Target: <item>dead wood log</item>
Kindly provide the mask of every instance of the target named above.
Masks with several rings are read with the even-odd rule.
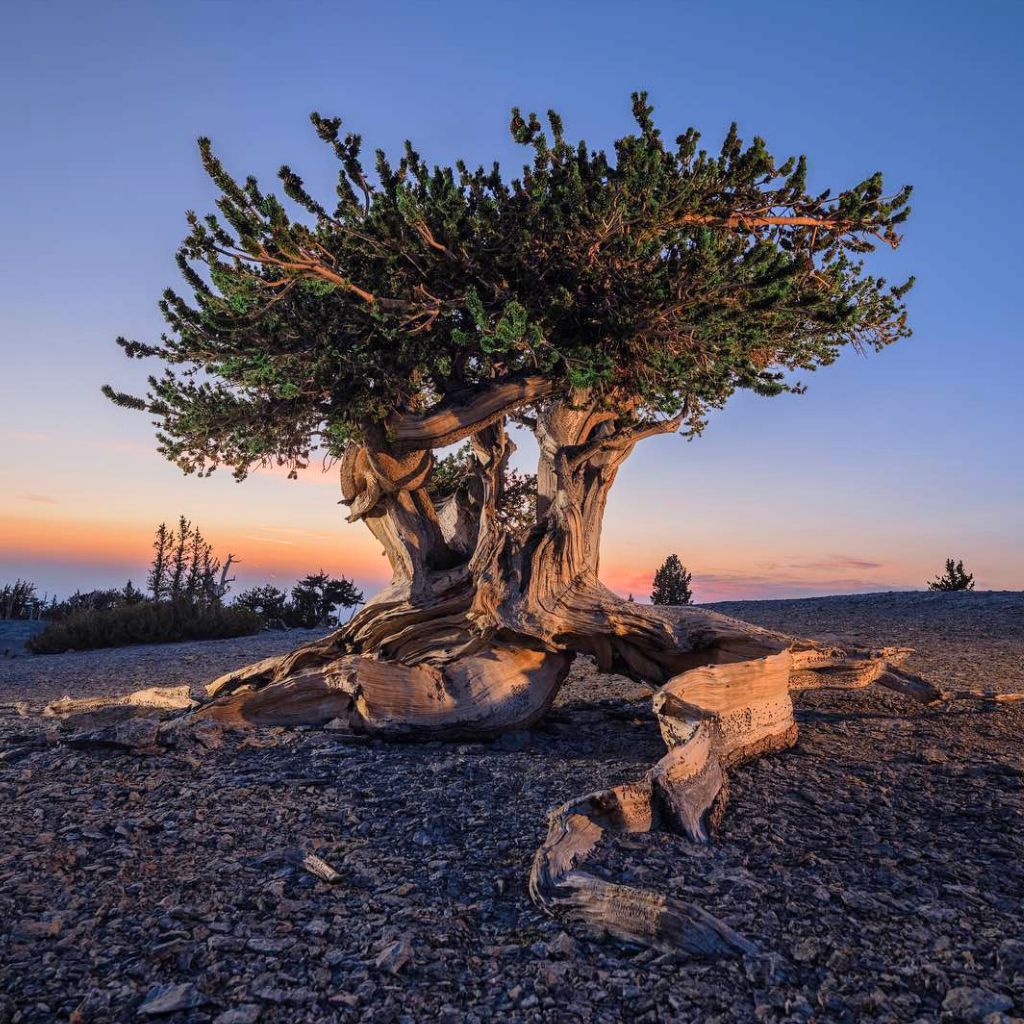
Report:
[[[187,709],[195,705],[187,685],[167,687],[154,687],[138,690],[122,696],[105,696],[77,699],[65,696],[47,705],[43,711],[43,715],[55,717],[66,717],[115,706],[129,706],[141,709],[163,710],[170,711]]]
[[[550,706],[571,666],[571,654],[497,646],[440,666],[407,664],[349,655],[292,672],[258,687],[252,680],[266,677],[267,668],[254,675],[244,672],[216,680],[208,689],[214,698],[196,711],[196,717],[213,719],[227,725],[322,725],[341,718],[356,733],[411,739],[463,738],[486,739],[534,724]]]
[[[756,953],[756,947],[731,927],[690,902],[603,880],[582,867],[607,832],[647,832],[661,827],[678,833],[692,841],[706,844],[723,812],[727,796],[726,767],[770,750],[782,749],[795,743],[796,729],[788,683],[794,657],[784,650],[757,659],[695,667],[671,679],[654,696],[654,709],[669,752],[639,781],[570,801],[552,813],[547,838],[536,854],[530,876],[530,894],[545,911],[599,934],[660,949],[702,957]]]

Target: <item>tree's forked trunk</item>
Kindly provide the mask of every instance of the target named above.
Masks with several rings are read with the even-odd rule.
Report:
[[[746,630],[727,626],[699,611],[684,626],[618,599],[597,578],[602,519],[608,495],[619,466],[642,436],[678,428],[678,419],[617,431],[614,412],[551,402],[541,407],[533,424],[539,448],[536,522],[524,536],[510,534],[501,519],[505,471],[514,448],[502,417],[470,425],[474,472],[461,492],[436,503],[428,492],[434,459],[430,448],[389,443],[382,431],[371,443],[351,447],[341,462],[341,489],[352,520],[363,520],[381,545],[392,569],[392,583],[331,637],[279,659],[233,673],[213,683],[204,715],[240,723],[267,724],[343,719],[353,730],[412,738],[482,738],[529,726],[551,705],[576,653],[592,655],[602,671],[618,670],[657,686],[682,668],[719,659],[721,645],[743,643]]]

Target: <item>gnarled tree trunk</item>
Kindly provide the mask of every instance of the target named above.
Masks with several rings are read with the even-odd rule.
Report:
[[[540,404],[532,424],[539,444],[536,524],[522,537],[503,527],[500,514],[506,465],[514,447],[505,429],[505,417],[488,408],[454,426],[427,424],[421,437],[406,422],[402,431],[368,433],[371,441],[349,449],[341,464],[341,489],[352,520],[363,520],[385,550],[393,573],[391,584],[330,638],[278,660],[233,673],[213,683],[202,715],[240,723],[278,724],[344,719],[354,731],[414,738],[481,738],[530,725],[549,707],[576,653],[592,654],[601,670],[620,671],[656,686],[685,668],[743,656],[744,646],[767,634],[696,609],[679,622],[619,599],[599,582],[598,569],[601,526],[608,494],[620,465],[642,437],[679,428],[680,419],[616,428],[621,412],[551,401]],[[471,439],[474,471],[466,490],[435,504],[428,490],[434,461],[430,444],[466,436]]]
[[[605,831],[669,828],[696,842],[706,842],[725,805],[729,766],[793,743],[797,735],[789,689],[812,685],[861,686],[884,676],[892,684],[928,699],[928,684],[900,674],[896,667],[907,652],[850,650],[778,634],[694,606],[662,610],[625,602],[602,586],[598,577],[601,525],[609,491],[619,467],[641,439],[678,428],[683,418],[623,424],[623,411],[588,407],[582,394],[573,403],[546,400],[525,382],[506,405],[476,401],[446,416],[404,420],[349,449],[341,463],[341,489],[352,520],[363,520],[384,548],[393,572],[391,584],[327,639],[227,675],[208,686],[209,700],[194,714],[234,725],[322,724],[336,719],[355,732],[405,739],[484,739],[532,725],[550,707],[577,653],[592,656],[600,670],[620,672],[657,688],[654,705],[669,752],[643,780],[571,801],[555,812],[531,874],[531,892],[541,907],[602,932],[662,948],[709,954],[751,951],[751,944],[700,908],[601,880],[582,867]],[[506,431],[506,417],[513,409],[536,433],[539,449],[536,521],[523,537],[509,533],[501,519],[505,469],[514,447]],[[473,454],[473,476],[459,494],[435,503],[429,491],[435,447],[469,437]],[[533,405],[536,416],[522,415],[523,405]]]

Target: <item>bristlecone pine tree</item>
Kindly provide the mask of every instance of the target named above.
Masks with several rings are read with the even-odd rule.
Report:
[[[688,605],[692,603],[692,592],[690,586],[692,576],[685,568],[676,554],[671,554],[655,573],[650,602],[655,605],[672,606]]]
[[[928,583],[928,589],[935,591],[969,591],[974,589],[975,584],[973,574],[966,573],[962,559],[954,563],[954,559],[948,558],[945,564],[945,573],[937,577]]]
[[[217,216],[188,215],[190,231],[176,258],[192,296],[166,290],[160,307],[171,329],[159,345],[118,339],[127,356],[165,362],[143,398],[104,389],[112,400],[155,416],[161,453],[191,474],[229,465],[239,479],[258,466],[305,467],[315,447],[337,456],[348,519],[365,522],[391,561],[392,583],[327,640],[217,680],[200,715],[239,724],[343,721],[354,731],[386,736],[483,738],[530,725],[549,707],[577,652],[593,656],[598,666],[664,687],[654,701],[671,751],[644,783],[579,800],[560,811],[535,865],[530,889],[542,906],[639,942],[709,952],[747,948],[736,934],[695,907],[606,883],[579,868],[604,828],[645,829],[665,822],[700,840],[722,807],[722,767],[794,740],[790,685],[810,685],[820,668],[829,682],[878,679],[887,658],[789,638],[689,606],[670,612],[623,601],[598,582],[602,514],[618,469],[642,440],[666,433],[693,437],[738,388],[770,396],[801,390],[792,373],[831,364],[844,348],[880,349],[909,334],[903,300],[911,281],[894,287],[866,272],[860,257],[876,246],[897,247],[911,189],[886,193],[880,173],[839,192],[809,190],[804,157],[776,161],[760,137],[745,145],[732,127],[716,155],[701,149],[695,129],[664,140],[642,92],[632,98],[636,131],[616,141],[612,155],[566,139],[560,117],[511,114],[511,136],[532,154],[519,177],[508,181],[497,167],[429,166],[408,142],[396,164],[379,151],[372,172],[362,161],[360,135],[342,133],[341,120],[313,114],[313,127],[339,160],[335,199],[321,200],[286,165],[279,174],[284,199],[226,171],[206,138],[198,141],[203,164],[220,191]],[[520,479],[509,511],[511,424],[533,431],[539,448],[535,502]],[[435,450],[468,441],[466,464],[446,465],[444,486],[435,486]]]

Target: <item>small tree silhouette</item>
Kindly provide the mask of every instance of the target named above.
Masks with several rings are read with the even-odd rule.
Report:
[[[945,573],[927,584],[929,590],[938,591],[972,591],[975,585],[973,574],[966,573],[962,559],[956,562],[950,557],[945,564]]]
[[[311,628],[327,623],[336,607],[351,608],[363,603],[363,595],[347,577],[332,578],[321,569],[319,573],[309,575],[298,581],[291,591],[291,603],[290,612],[297,624],[306,628]]]
[[[233,603],[248,609],[259,615],[265,621],[284,621],[287,595],[277,587],[269,584],[248,589],[239,594]]]
[[[671,554],[657,571],[654,577],[651,603],[657,605],[683,605],[692,603],[692,592],[690,588],[691,575],[682,564],[676,554]]]

